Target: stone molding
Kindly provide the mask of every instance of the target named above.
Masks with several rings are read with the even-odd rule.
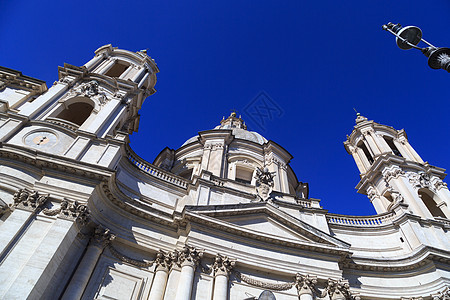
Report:
[[[36,153],[36,151],[9,144],[7,145],[2,145],[0,149],[0,157],[22,162],[40,169],[47,168],[74,175],[97,180],[103,180],[107,177],[111,177],[112,171],[106,168],[97,166],[94,168],[89,164],[81,162],[72,163],[69,160],[58,158],[52,155],[48,155],[44,153]],[[34,121],[32,123],[38,124],[38,122]]]
[[[235,265],[235,260],[231,260],[228,256],[222,256],[221,254],[217,254],[213,265],[212,268],[214,272],[214,276],[217,276],[224,275],[228,277]]]
[[[387,168],[382,172],[383,176],[388,183],[392,178],[397,178],[400,176],[405,174],[405,173],[400,167],[396,166],[392,166],[392,167]]]
[[[41,194],[40,195],[38,191],[25,189],[20,189],[13,195],[14,205],[15,207],[24,209],[34,211],[40,210],[47,201],[49,197],[49,194]]]

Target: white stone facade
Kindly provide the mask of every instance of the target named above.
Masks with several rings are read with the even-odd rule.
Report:
[[[358,116],[354,130],[344,143],[347,150],[354,158],[361,173],[358,191],[368,196],[378,214],[370,217],[347,216],[330,213],[319,205],[319,201],[308,197],[308,183],[299,182],[289,163],[292,157],[284,148],[254,132],[248,131],[242,119],[233,113],[214,129],[200,132],[176,150],[165,148],[151,164],[140,158],[128,145],[128,134],[137,130],[139,123],[138,111],[146,98],[155,92],[157,65],[145,52],[130,52],[107,45],[97,50],[93,59],[81,67],[66,64],[59,68],[59,79],[49,90],[43,82],[10,69],[0,67],[0,299],[149,299],[153,300],[316,299],[450,299],[450,193],[444,180],[445,170],[425,163],[409,144],[405,133]]]

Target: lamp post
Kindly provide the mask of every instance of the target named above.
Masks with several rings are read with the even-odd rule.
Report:
[[[389,22],[388,24],[382,26],[383,29],[387,31],[396,36],[396,41],[397,45],[400,49],[407,50],[414,48],[420,50],[424,55],[428,57],[428,65],[433,69],[443,69],[450,72],[450,48],[443,48],[434,46],[430,43],[422,39],[422,33],[421,29],[415,26],[411,26],[403,27],[399,24],[394,24]],[[422,42],[429,46],[422,48],[417,45]]]

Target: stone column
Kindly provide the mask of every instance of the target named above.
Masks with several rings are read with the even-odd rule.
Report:
[[[374,159],[377,155],[381,154],[381,152],[372,135],[374,133],[372,130],[370,131],[363,132],[363,134],[367,142],[369,147],[368,148],[369,152],[371,152],[373,156]],[[371,150],[373,151],[370,151]]]
[[[317,283],[317,279],[315,276],[311,276],[307,275],[305,276],[297,272],[296,277],[296,281],[295,285],[297,289],[298,295],[300,300],[312,300],[314,299],[314,295],[316,290],[315,285]]]
[[[234,266],[236,262],[230,260],[226,255],[225,257],[218,254],[215,259],[213,267],[214,273],[214,285],[213,300],[228,300],[228,281],[230,272]]]
[[[94,270],[98,260],[104,249],[115,237],[115,236],[110,233],[109,229],[105,229],[99,226],[95,230],[94,234],[91,238],[85,254],[84,255],[73,276],[62,298],[64,300],[68,299],[72,299],[77,300],[81,298],[92,274]]]
[[[181,270],[177,292],[175,300],[190,300],[192,291],[194,277],[194,273],[199,261],[203,255],[203,253],[198,251],[193,247],[185,246],[180,253]]]
[[[117,61],[117,59],[116,58],[112,58],[102,67],[98,70],[97,71],[96,73],[103,74],[107,73],[115,64]]]
[[[89,61],[84,65],[89,71],[92,71],[98,64],[103,58],[104,56],[104,54],[100,54],[102,55],[95,56]]]
[[[163,299],[167,283],[170,265],[171,265],[171,260],[169,255],[160,250],[156,255],[155,264],[156,264],[155,273],[148,300],[161,300]]]
[[[142,75],[143,77],[143,73],[147,71],[146,70],[145,67],[140,67],[136,73],[131,79],[133,82],[137,82],[135,81],[138,80]]]

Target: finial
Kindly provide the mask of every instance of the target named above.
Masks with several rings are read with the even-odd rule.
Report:
[[[144,49],[139,51],[140,52],[147,54],[148,48]]]
[[[353,108],[356,113],[357,116],[360,116],[360,113],[354,108]]]
[[[232,117],[236,117],[237,113],[236,115],[236,110],[234,109],[230,110],[232,111],[230,115]]]

